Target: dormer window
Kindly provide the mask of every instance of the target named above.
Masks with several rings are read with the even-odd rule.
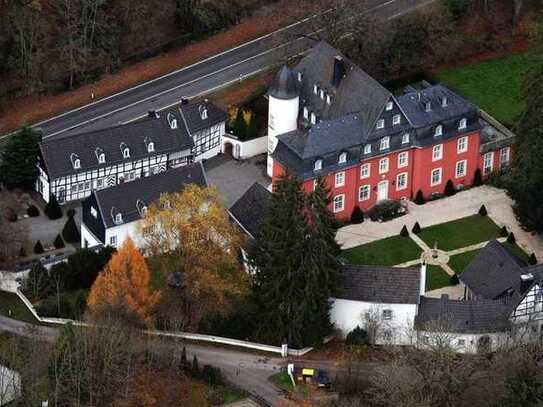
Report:
[[[467,126],[467,120],[466,118],[462,118],[459,123],[458,129],[461,130],[466,128]]]
[[[122,223],[123,219],[122,221],[122,215],[121,213],[117,213],[115,216],[115,223],[120,224],[118,223]]]
[[[431,101],[430,103],[429,101],[425,103],[425,110],[426,112],[430,112],[431,110]]]
[[[202,120],[206,120],[208,118],[208,114],[207,107],[204,105],[200,105],[199,107],[200,115]]]
[[[306,118],[306,121],[309,117],[309,112],[308,108],[304,106],[303,111],[303,116],[305,120]]]
[[[72,153],[70,157],[71,162],[74,169],[79,169],[81,168],[81,164],[80,159],[78,155],[74,153]]]
[[[147,211],[147,207],[143,201],[139,199],[138,199],[136,203],[136,207],[141,217],[144,217]]]
[[[445,95],[444,97],[442,97],[441,101],[442,107],[447,107],[448,103],[448,99]]]
[[[316,115],[313,111],[311,114],[311,124],[316,124]]]
[[[442,125],[438,125],[437,127],[436,125],[435,132],[435,137],[441,136],[443,131],[443,127]]]
[[[331,105],[331,96],[328,94],[326,97],[326,101],[328,105]]]
[[[105,154],[104,154],[102,149],[100,148],[96,148],[95,153],[99,164],[104,164],[105,162]]]
[[[302,82],[303,76],[302,72],[298,72],[297,75],[298,81],[301,82]]]
[[[344,152],[340,154],[339,157],[338,163],[341,164],[345,163],[347,160],[347,153]]]
[[[171,129],[177,129],[178,125],[177,124],[177,120],[173,114],[172,113],[168,113],[167,118],[168,123]],[[201,108],[200,110],[200,115],[201,113]],[[201,105],[200,108],[202,107]]]
[[[314,166],[314,171],[318,171],[322,169],[322,161],[323,160],[319,159],[315,161]]]
[[[371,148],[371,144],[366,144],[364,147],[364,154],[370,154],[372,149]]]
[[[149,142],[147,146],[148,153],[151,153],[155,151],[155,149],[154,142]]]
[[[129,158],[130,156],[130,150],[127,145],[123,142],[122,144],[121,142],[120,148],[124,159],[125,158]]]
[[[376,129],[383,129],[384,127],[385,122],[384,119],[379,119],[376,124]]]
[[[406,144],[409,143],[409,133],[405,133],[404,135],[403,133],[402,140],[402,144]]]
[[[383,150],[384,150],[389,148],[390,138],[388,137],[383,137],[381,140],[380,145],[380,149]]]
[[[91,206],[90,211],[91,215],[95,218],[97,218],[98,214],[96,208],[93,206]]]
[[[389,111],[393,109],[393,103],[394,102],[391,101],[387,102],[386,107],[386,111]]]
[[[397,114],[393,116],[393,125],[395,125],[400,124],[401,118],[402,117],[398,114]]]
[[[324,100],[325,93],[323,89],[321,89],[320,92],[320,96],[321,100]]]
[[[315,85],[314,83],[313,92],[316,96],[318,93],[318,85],[316,84]]]
[[[114,207],[112,207],[111,210],[111,215],[113,220],[115,224],[121,224],[123,221],[122,214]]]

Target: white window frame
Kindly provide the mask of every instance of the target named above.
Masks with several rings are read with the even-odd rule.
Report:
[[[431,107],[431,101],[430,103],[429,101],[425,103],[425,110],[426,112],[430,112],[432,110]]]
[[[448,99],[446,96],[442,98],[442,104],[441,102],[442,107],[447,107],[448,105]]]
[[[342,152],[339,156],[338,163],[341,164],[346,163],[347,159],[347,154],[346,152]]]
[[[376,124],[376,129],[383,129],[385,125],[385,120],[383,119],[379,119]]]
[[[364,163],[366,164],[362,164],[360,168],[360,179],[365,179],[370,177],[371,173],[371,163]]]
[[[462,118],[459,122],[458,129],[461,130],[466,129],[467,127],[467,120],[466,118]]]
[[[327,104],[330,105],[331,105],[331,96],[328,94],[327,93],[326,100]]]
[[[435,132],[434,136],[437,137],[442,136],[443,132],[443,127],[442,125],[438,125],[437,127],[436,125]]]
[[[117,236],[115,235],[114,235],[110,236],[110,238],[109,245],[113,247],[116,247],[117,245]]]
[[[366,144],[364,147],[364,154],[370,154],[372,149],[371,146],[372,148],[371,144]]]
[[[494,152],[491,151],[486,153],[483,158],[483,175],[487,175],[491,173],[493,170]],[[489,165],[486,165],[488,161]]]
[[[118,224],[122,223],[123,221],[122,215],[121,213],[117,213],[115,216],[115,223]]]
[[[467,160],[461,160],[456,163],[455,170],[455,178],[462,178],[466,176],[467,172]],[[463,169],[462,173],[459,173],[459,168],[462,167]]]
[[[393,103],[394,102],[391,101],[387,102],[385,110],[388,111],[392,110],[393,108]]]
[[[302,72],[298,72],[297,75],[298,81],[301,82],[302,82],[303,76]]]
[[[104,164],[106,160],[105,158],[105,154],[104,153],[100,153],[98,159],[99,164]]]
[[[393,125],[396,125],[401,123],[401,115],[397,114],[393,116]]]
[[[399,173],[396,178],[396,190],[398,191],[406,189],[408,184],[408,173],[406,172],[402,172],[404,173]],[[401,179],[403,178],[405,182],[404,183],[403,185],[400,185],[400,179]]]
[[[358,200],[361,201],[366,201],[370,199],[371,195],[371,186],[367,184],[365,185],[361,185],[359,188]]]
[[[387,173],[389,170],[389,158],[387,157],[380,159],[379,164],[379,174]]]
[[[393,318],[393,310],[391,309],[384,309],[382,312],[382,319],[385,320],[392,320]]]
[[[345,172],[343,171],[339,172],[338,171],[335,175],[335,187],[341,187],[345,185]]]
[[[398,168],[402,168],[408,166],[409,162],[409,152],[407,151],[403,151],[398,154],[398,162],[397,164]]]
[[[324,89],[320,89],[320,99],[323,100],[324,100],[325,96],[325,94]]]
[[[314,84],[313,91],[313,92],[316,96],[318,93],[318,88],[317,84]]]
[[[319,159],[315,161],[314,166],[314,171],[318,171],[322,169],[322,159]]]
[[[309,117],[309,111],[306,105],[305,107],[304,105],[303,110],[303,116],[305,120],[306,118],[306,121]]]
[[[432,187],[435,186],[440,185],[442,182],[442,168],[434,168],[436,169],[432,169],[431,174],[430,184]],[[438,180],[434,182],[434,173],[440,174]]]
[[[500,167],[507,167],[510,163],[510,147],[502,147],[504,148],[500,149]],[[505,156],[505,160],[504,158]]]
[[[443,157],[443,144],[436,144],[438,145],[434,145],[432,151],[432,160],[433,162],[441,160]]]
[[[149,142],[148,145],[148,153],[151,153],[155,151],[155,149],[154,142]]]
[[[316,124],[317,118],[316,119],[316,114],[313,112],[311,112],[311,118],[310,120],[311,124]]]
[[[402,135],[402,144],[406,144],[409,143],[410,136],[409,133],[406,133]]]
[[[127,147],[123,149],[123,158],[130,158],[130,151],[128,147]]]
[[[380,150],[382,150],[389,149],[390,145],[390,137],[386,136],[388,137],[385,137],[381,138],[380,143]]]
[[[333,197],[332,206],[333,204],[333,211],[334,213],[338,213],[344,211],[345,207],[345,196],[344,194],[340,194]],[[340,204],[339,206],[337,205]]]
[[[467,136],[462,136],[464,137],[460,137],[457,141],[457,153],[463,153],[467,151],[468,149],[468,144],[469,140]]]

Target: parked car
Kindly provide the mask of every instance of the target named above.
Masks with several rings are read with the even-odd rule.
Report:
[[[318,388],[330,388],[331,384],[331,381],[327,371],[321,370],[319,370],[317,374],[317,380],[316,380]]]

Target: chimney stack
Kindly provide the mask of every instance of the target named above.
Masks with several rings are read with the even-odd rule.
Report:
[[[346,72],[346,68],[345,63],[342,57],[340,56],[335,56],[334,59],[334,64],[332,81],[332,85],[337,88],[340,84]]]
[[[426,277],[427,266],[425,262],[423,262],[420,267],[420,295],[423,296],[425,295]]]

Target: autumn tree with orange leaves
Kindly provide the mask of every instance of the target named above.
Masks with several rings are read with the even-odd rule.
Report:
[[[138,325],[152,326],[154,322],[154,310],[160,298],[160,291],[150,294],[150,273],[144,257],[131,239],[127,238],[121,247],[112,257],[104,269],[98,276],[91,289],[87,302],[91,314],[110,314],[120,317],[128,322]]]
[[[231,309],[230,298],[246,294],[248,285],[247,277],[239,265],[238,256],[241,240],[241,234],[231,222],[216,188],[188,185],[181,193],[165,194],[154,204],[150,205],[140,226],[146,256],[150,259],[151,266],[162,275],[164,284],[159,312],[161,319],[166,323],[174,323],[178,329],[197,330],[200,319],[206,316],[215,314],[226,315]]]

